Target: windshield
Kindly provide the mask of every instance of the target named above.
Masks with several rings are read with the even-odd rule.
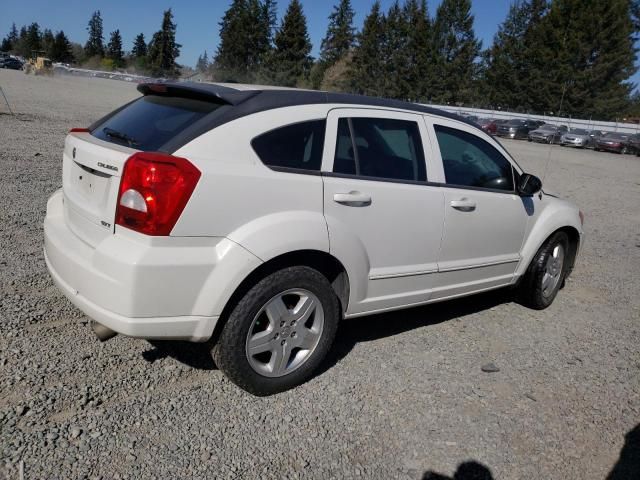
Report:
[[[539,127],[539,130],[553,131],[557,130],[557,127],[553,125],[546,124]]]
[[[588,133],[586,130],[582,129],[574,129],[569,133],[576,135],[588,135]]]
[[[519,120],[513,119],[515,120],[510,120],[507,124],[507,125],[514,126],[519,126],[524,124],[524,122],[523,120]]]
[[[220,104],[204,101],[178,97],[147,95],[133,102],[94,128],[91,133],[95,138],[145,151],[156,151],[190,126],[218,108]]]

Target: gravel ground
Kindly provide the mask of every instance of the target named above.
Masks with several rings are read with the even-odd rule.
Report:
[[[315,379],[292,391],[268,398],[254,398],[232,385],[215,367],[204,345],[134,340],[120,336],[102,345],[93,337],[86,318],[57,291],[47,274],[42,254],[42,224],[47,198],[61,183],[61,151],[68,128],[85,125],[137,95],[133,85],[103,79],[34,77],[0,70],[0,82],[17,115],[9,116],[0,96],[0,326],[0,477],[15,478],[22,467],[26,478],[402,478],[447,478],[460,469],[455,479],[466,478],[462,471],[490,472],[494,479],[604,479],[618,461],[627,434],[640,422],[640,158],[516,142],[504,142],[525,169],[541,176],[551,152],[545,187],[575,201],[585,211],[587,239],[572,278],[549,309],[535,312],[513,302],[507,292],[498,292],[469,299],[344,322],[330,359]],[[625,457],[640,462],[640,453],[628,444]],[[480,369],[491,362],[500,371],[488,373]]]

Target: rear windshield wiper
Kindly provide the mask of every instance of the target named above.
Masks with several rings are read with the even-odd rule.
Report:
[[[108,127],[104,127],[103,131],[108,137],[118,139],[123,141],[127,143],[130,147],[135,146],[139,144],[136,140],[129,136],[123,133]]]

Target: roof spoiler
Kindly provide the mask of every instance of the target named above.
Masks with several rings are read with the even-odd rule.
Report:
[[[248,90],[242,91],[214,84],[198,84],[194,85],[189,83],[143,83],[138,85],[137,90],[144,95],[153,95],[179,97],[199,100],[229,105],[237,105],[258,94],[260,90]]]

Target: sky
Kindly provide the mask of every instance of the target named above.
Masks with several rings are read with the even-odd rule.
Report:
[[[199,55],[206,50],[210,59],[217,49],[219,22],[232,0],[111,0],[107,2],[91,0],[3,0],[0,9],[0,38],[5,37],[13,21],[19,27],[36,21],[43,28],[49,28],[54,31],[64,30],[70,40],[84,45],[87,39],[87,23],[93,11],[101,10],[106,42],[110,32],[118,28],[122,34],[125,50],[130,50],[135,36],[144,32],[147,42],[160,27],[163,11],[172,7],[177,28],[177,40],[182,46],[179,63],[194,66]],[[483,48],[490,46],[499,25],[505,18],[512,0],[472,0],[472,12],[475,18],[474,28],[476,35],[483,43]],[[301,0],[307,17],[310,37],[313,45],[312,55],[317,57],[321,41],[325,34],[329,15],[337,0]],[[351,0],[356,14],[354,25],[360,30],[364,19],[370,10],[374,0]],[[288,6],[289,0],[278,0],[278,24]],[[441,0],[430,0],[428,4],[433,17]],[[395,0],[381,0],[382,8],[386,10]],[[636,83],[640,83],[640,72],[631,79]]]

